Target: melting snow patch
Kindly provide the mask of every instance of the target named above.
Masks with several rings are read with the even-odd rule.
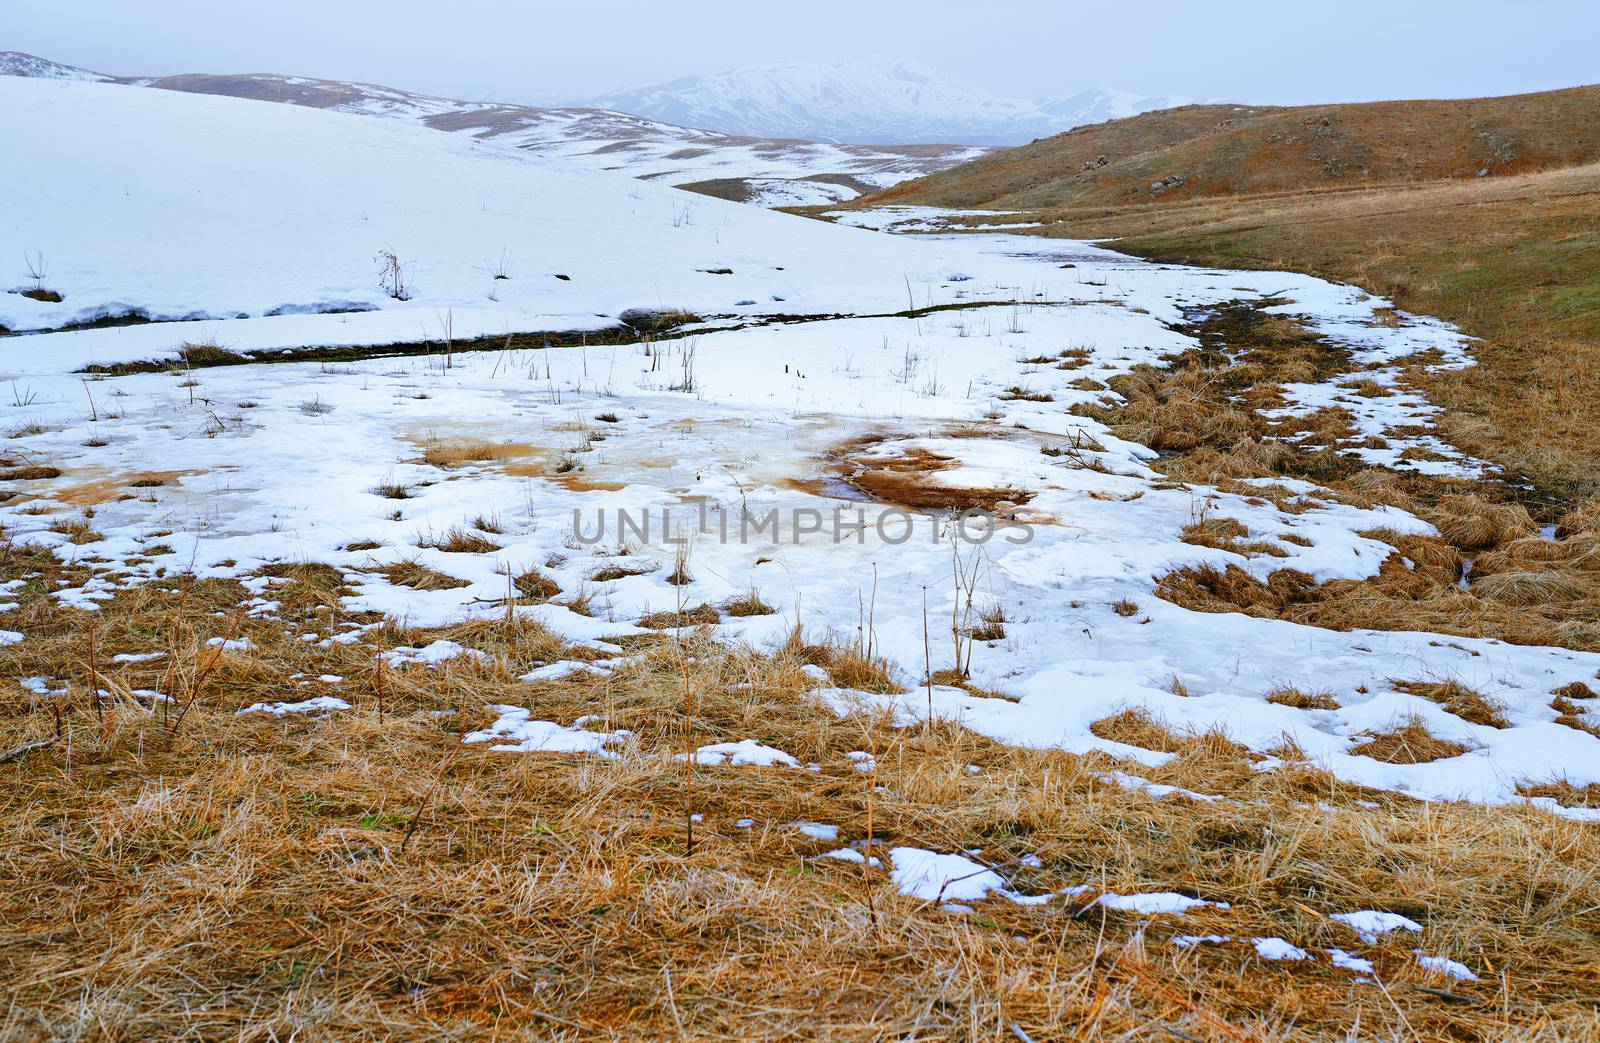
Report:
[[[113,662],[132,664],[147,662],[164,658],[166,653],[159,651],[144,653],[123,653],[113,656]]]
[[[382,654],[388,665],[399,667],[419,664],[429,668],[435,667],[448,660],[465,656],[481,660],[486,658],[483,653],[448,640],[441,639],[419,648],[403,647]]]
[[[1249,940],[1261,958],[1269,960],[1291,960],[1295,961],[1311,959],[1310,954],[1280,938],[1274,937],[1257,937]]]
[[[587,663],[575,661],[561,661],[537,668],[521,676],[520,680],[532,682],[539,681],[553,681],[562,679],[575,674],[584,673],[603,675],[610,671]]]
[[[1330,919],[1350,927],[1366,944],[1376,944],[1380,937],[1398,930],[1403,930],[1420,933],[1423,928],[1414,921],[1398,914],[1371,910],[1363,910],[1354,912],[1330,915]]]
[[[568,727],[546,720],[529,720],[529,709],[503,705],[490,707],[501,716],[489,728],[467,734],[462,741],[471,743],[492,742],[491,750],[505,752],[548,752],[591,753],[601,757],[614,758],[619,755],[606,748],[607,744],[631,734],[626,729],[610,732],[596,732],[577,727]]]
[[[994,871],[961,855],[937,853],[912,847],[895,847],[890,852],[892,864],[891,878],[901,894],[927,901],[945,899],[956,901],[980,900],[991,892],[1005,890],[1005,881]]]
[[[1180,915],[1198,907],[1209,907],[1226,910],[1231,906],[1226,902],[1203,900],[1172,892],[1157,892],[1144,894],[1124,895],[1110,893],[1099,896],[1093,903],[1115,910],[1135,912],[1140,915],[1171,914]]]
[[[824,853],[817,857],[821,858],[834,859],[851,862],[858,864],[862,863],[865,857],[861,852],[851,848],[841,848]],[[881,860],[873,856],[870,861],[873,868],[881,865]]]
[[[1374,972],[1374,967],[1371,961],[1357,957],[1341,949],[1331,948],[1326,950],[1331,962],[1337,967],[1363,974],[1370,974]]]
[[[761,744],[750,738],[736,742],[728,742],[701,746],[694,753],[695,764],[704,765],[755,766],[763,767],[780,766],[799,768],[799,762],[792,756],[781,750]],[[688,754],[678,754],[675,759],[681,762],[687,759]]]
[[[838,827],[834,825],[805,821],[790,823],[804,834],[815,839],[829,841],[838,840]]]
[[[1463,964],[1444,957],[1426,955],[1420,950],[1414,950],[1418,964],[1427,970],[1459,980],[1478,981],[1478,976]]]
[[[281,716],[287,714],[350,709],[350,703],[336,697],[322,696],[298,702],[267,702],[257,703],[236,712],[240,715],[258,712]]]
[[[221,637],[213,637],[207,641],[208,646],[219,647],[224,651],[231,651],[246,652],[254,650],[256,646],[247,636],[235,639],[229,639]]]
[[[0,645],[6,645],[18,643],[24,640],[24,636],[22,633],[8,630],[0,630]]]
[[[1179,787],[1164,784],[1154,783],[1144,778],[1119,771],[1094,772],[1092,776],[1099,780],[1117,785],[1122,788],[1142,791],[1157,799],[1171,795],[1176,795],[1200,802],[1215,802],[1225,800],[1222,796],[1205,794]]]

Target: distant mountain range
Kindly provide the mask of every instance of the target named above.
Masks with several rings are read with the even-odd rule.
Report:
[[[734,134],[791,137],[834,142],[900,144],[935,141],[991,146],[1015,145],[1084,125],[1195,103],[1193,98],[1147,97],[1107,88],[1095,88],[1040,101],[1001,97],[907,60],[864,58],[830,65],[798,63],[752,66],[708,76],[695,76],[579,100],[576,104],[617,110],[677,124]]]
[[[373,84],[270,74],[188,74],[158,77],[112,76],[17,52],[0,52],[0,75],[59,80],[88,80],[193,93],[222,95],[420,122],[440,131],[468,134],[489,143],[548,156],[581,168],[625,174],[725,198],[767,206],[822,204],[851,198],[979,156],[986,150],[963,145],[933,144],[840,145],[766,135],[743,136],[689,127],[595,107],[543,107],[446,99]]]

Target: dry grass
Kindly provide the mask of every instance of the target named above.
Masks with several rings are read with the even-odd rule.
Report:
[[[441,534],[428,534],[418,539],[417,545],[432,548],[451,553],[489,553],[501,549],[499,545],[476,531],[459,526],[453,526]]]
[[[1519,794],[1529,797],[1544,797],[1552,799],[1564,807],[1581,808],[1600,808],[1600,784],[1589,784],[1582,786],[1576,786],[1566,779],[1559,779],[1551,782],[1524,784],[1518,788]]]
[[[1339,710],[1339,704],[1331,692],[1326,690],[1310,691],[1297,687],[1284,685],[1272,689],[1265,694],[1266,702],[1307,710]]]
[[[1502,714],[1503,707],[1491,699],[1453,679],[1438,681],[1411,681],[1390,679],[1389,684],[1397,691],[1421,697],[1437,704],[1450,713],[1471,723],[1503,728],[1510,726]]]
[[[468,581],[454,577],[434,569],[412,559],[372,570],[382,575],[391,583],[422,591],[435,590],[455,589],[469,585]]]
[[[1391,726],[1388,731],[1368,733],[1364,742],[1351,747],[1349,751],[1352,755],[1364,756],[1390,764],[1420,764],[1462,755],[1472,747],[1433,736],[1421,718],[1413,716]]]
[[[1118,248],[1158,260],[1234,268],[1296,270],[1359,286],[1391,298],[1408,311],[1443,317],[1484,339],[1473,347],[1480,366],[1434,374],[1413,370],[1407,375],[1445,409],[1441,432],[1450,442],[1532,481],[1541,503],[1559,512],[1600,496],[1600,414],[1591,407],[1600,395],[1600,181],[1600,164],[1522,174],[1402,185],[1364,185],[1329,191],[1263,193],[1260,186],[1240,186],[1239,195],[1184,199],[1166,192],[1155,201],[1077,205],[1030,215],[1047,226],[1023,234],[1118,238]],[[1545,124],[1573,146],[1585,143],[1558,121]],[[1266,157],[1264,161],[1294,177],[1292,157]],[[1436,141],[1427,148],[1400,150],[1412,158],[1436,153]]]
[[[1183,748],[1183,740],[1172,732],[1166,724],[1153,717],[1148,711],[1138,708],[1129,708],[1090,724],[1090,731],[1099,738],[1160,752],[1176,752]]]
[[[1206,519],[1189,524],[1180,531],[1179,540],[1193,545],[1225,550],[1246,556],[1263,554],[1276,557],[1286,557],[1289,552],[1269,541],[1251,541],[1246,539],[1249,534],[1248,528],[1234,518],[1219,517]]]
[[[639,575],[644,575],[657,570],[659,566],[655,561],[641,561],[633,563],[612,563],[601,566],[592,573],[589,578],[593,582],[607,582]]]
[[[48,527],[50,531],[68,536],[68,542],[76,545],[80,545],[99,541],[103,538],[101,534],[94,530],[88,518],[64,518],[56,520]]]
[[[1492,504],[1475,495],[1444,497],[1426,513],[1427,519],[1435,525],[1444,539],[1462,550],[1475,551],[1493,549],[1503,543],[1536,532],[1538,527],[1525,509],[1517,504]]]
[[[503,460],[526,452],[530,447],[521,444],[476,442],[466,443],[451,443],[445,442],[425,445],[422,462],[438,468],[452,468],[466,464]]]
[[[555,580],[536,568],[530,568],[512,576],[512,583],[515,590],[522,599],[532,603],[542,603],[547,601],[561,593],[561,588]]]
[[[1527,809],[1420,803],[1348,787],[1305,765],[1256,772],[1250,755],[1218,734],[1182,737],[1124,718],[1123,736],[1170,747],[1175,757],[1146,777],[1234,801],[1206,805],[1109,786],[1110,758],[1002,746],[948,723],[898,729],[882,714],[833,715],[806,697],[808,662],[853,685],[860,652],[800,636],[761,654],[695,637],[635,644],[638,660],[610,674],[519,687],[522,671],[583,653],[530,624],[495,619],[424,632],[382,627],[354,646],[299,642],[297,628],[372,620],[335,613],[342,574],[313,562],[275,567],[284,621],[242,619],[252,650],[218,657],[211,678],[194,691],[210,637],[225,630],[250,595],[239,583],[176,578],[122,594],[93,614],[59,605],[47,591],[88,574],[38,548],[17,548],[0,577],[38,572],[16,615],[29,640],[0,649],[0,675],[80,677],[92,618],[110,697],[102,726],[76,686],[60,704],[10,685],[0,691],[0,752],[45,742],[14,760],[0,804],[2,1034],[14,1038],[794,1038],[1016,1038],[1131,1038],[1175,1032],[1200,1039],[1592,1037],[1599,956],[1587,912],[1600,900],[1590,857],[1593,827]],[[882,871],[811,857],[864,836],[869,800],[876,848],[976,849],[1020,890],[1038,894],[1086,882],[1122,892],[1172,889],[1233,903],[1233,910],[1149,921],[1058,898],[1042,908],[986,900],[974,916],[952,916],[897,894]],[[511,701],[558,723],[600,713],[599,727],[632,731],[616,760],[557,754],[496,754],[459,736],[494,720],[486,704]],[[683,853],[682,687],[684,669],[697,696],[690,730],[698,743],[758,738],[820,769],[697,768],[695,853]],[[1165,940],[1195,931],[1283,937],[1303,947],[1356,947],[1376,961],[1385,989],[1357,987],[1326,963],[1269,964],[1234,946],[1184,952]],[[1409,936],[1368,950],[1325,916],[1358,908],[1389,908],[1425,923],[1424,948],[1467,962],[1484,981],[1442,985],[1415,966]],[[453,639],[487,655],[438,670],[373,670],[373,648]],[[322,719],[233,714],[248,703],[327,691],[355,706]],[[135,687],[199,696],[177,735]],[[802,819],[839,824],[840,842],[814,841],[785,824]],[[109,655],[158,648],[178,653],[169,661],[110,666]],[[875,775],[863,775],[849,753],[877,750]],[[296,684],[327,673],[346,679],[332,688]]]
[[[720,613],[715,606],[703,604],[678,610],[651,612],[641,616],[637,625],[651,629],[670,629],[710,625],[715,625],[721,621]]]
[[[957,466],[955,459],[915,446],[898,448],[894,453],[871,452],[893,442],[896,436],[887,431],[847,441],[828,454],[828,463],[840,479],[878,502],[917,510],[962,511],[974,509],[993,511],[1025,504],[1032,498],[1033,493],[1017,488],[971,488],[939,484],[928,479],[928,475]]]
[[[391,481],[386,481],[375,486],[371,491],[374,495],[390,499],[408,499],[411,494],[409,488],[403,484]]]
[[[1500,177],[1600,160],[1600,86],[1497,98],[1334,104],[1289,107],[1186,106],[1074,129],[887,189],[857,204],[901,203],[1018,210],[1100,206],[1152,210],[1207,205],[1219,197],[1318,194],[1337,197],[1377,187],[1452,178],[1478,183],[1478,171]]]
[[[1006,636],[1005,625],[1007,619],[1004,608],[1001,604],[995,602],[986,606],[980,611],[977,623],[968,628],[968,636],[974,640],[984,642],[1002,641]]]
[[[1473,559],[1472,582],[1467,590],[1460,583],[1465,562],[1462,551],[1438,538],[1377,531],[1363,534],[1390,543],[1396,548],[1371,580],[1316,583],[1307,575],[1291,570],[1274,571],[1264,583],[1236,567],[1193,566],[1179,569],[1159,579],[1157,596],[1197,611],[1238,612],[1337,629],[1415,630],[1494,638],[1518,644],[1551,645],[1600,651],[1600,558],[1591,536],[1581,535],[1558,541],[1527,537],[1512,540]]]
[[[0,481],[26,481],[50,479],[60,477],[63,472],[58,468],[46,465],[33,465],[14,468],[0,472]]]
[[[722,613],[734,618],[769,615],[776,613],[776,609],[762,600],[757,589],[753,585],[749,591],[726,601],[721,606]]]

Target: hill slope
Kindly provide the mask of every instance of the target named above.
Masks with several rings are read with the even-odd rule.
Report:
[[[421,94],[381,85],[271,74],[187,74],[159,77],[114,77],[15,52],[0,52],[0,75],[57,80],[93,80],[197,94],[218,95],[421,122],[434,129],[469,135],[541,155],[556,156],[593,171],[617,172],[682,187],[703,188],[707,194],[765,205],[786,205],[840,201],[981,155],[982,150],[960,145],[846,146],[770,137],[746,137],[696,129],[614,111],[592,108],[545,108],[523,105],[470,102]]]
[[[391,320],[406,339],[441,309],[454,308],[457,334],[480,315],[490,330],[580,328],[628,307],[661,302],[701,309],[833,310],[843,294],[862,299],[863,271],[838,272],[841,253],[882,266],[875,299],[880,306],[903,300],[908,244],[589,171],[406,122],[89,82],[59,82],[0,77],[0,137],[53,162],[14,170],[0,208],[6,239],[44,270],[37,281],[62,299],[29,299],[22,258],[13,254],[0,274],[0,305],[0,326],[21,332],[132,312],[153,319],[293,316],[316,311],[385,309],[411,313]],[[380,286],[378,254],[393,250],[403,268],[404,293]],[[382,320],[371,314],[346,316],[350,327]]]
[[[1074,205],[1119,205],[1245,194],[1296,191],[1529,172],[1600,159],[1600,87],[1592,86],[1500,98],[1272,107],[1219,105],[1189,106],[1077,129],[896,186],[872,201],[963,207],[1030,208]]]

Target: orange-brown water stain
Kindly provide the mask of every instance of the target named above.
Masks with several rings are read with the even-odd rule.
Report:
[[[165,486],[184,476],[201,473],[195,470],[141,471],[110,474],[100,467],[67,470],[61,478],[46,480],[51,483],[66,483],[47,486],[42,481],[29,491],[18,490],[18,495],[7,502],[15,506],[39,500],[48,500],[76,507],[94,506],[111,501],[134,498],[144,489]],[[100,476],[78,481],[88,475]]]

